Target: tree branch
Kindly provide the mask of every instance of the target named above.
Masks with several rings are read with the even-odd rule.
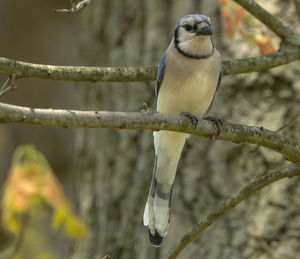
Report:
[[[252,0],[233,0],[243,7],[250,13],[263,23],[276,34],[280,37],[282,38],[286,38],[292,35],[293,33],[290,28],[289,28],[283,24],[280,20],[271,14],[254,1]]]
[[[280,50],[266,55],[256,57],[223,61],[222,66],[224,76],[225,75],[230,75],[244,73],[264,71],[282,65],[287,64],[300,59],[300,49],[294,49],[284,48]],[[1,65],[0,70],[1,72]]]
[[[123,82],[146,81],[151,81],[155,79],[157,67],[95,67],[73,66],[60,66],[37,64],[29,63],[0,57],[0,72],[7,74],[15,73],[18,78],[26,77],[27,78],[34,78],[50,80],[75,81],[106,82]]]
[[[200,119],[196,129],[189,119],[183,116],[164,114],[152,111],[144,112],[123,112],[91,111],[62,110],[54,109],[37,109],[12,105],[8,104],[0,103],[0,123],[20,123],[49,126],[72,127],[107,128],[130,129],[141,129],[166,130],[183,132],[206,137],[211,137],[216,134],[216,129],[214,123]],[[222,127],[221,132],[217,139],[229,141],[236,143],[247,143],[259,145],[266,147],[282,154],[289,160],[300,167],[300,143],[293,139],[269,130],[252,126],[240,125],[238,124],[224,123]]]
[[[293,0],[294,2],[296,13],[299,20],[300,18],[300,0]]]
[[[107,82],[124,82],[147,81],[151,81],[155,80],[157,70],[157,66],[145,67],[95,67],[73,66],[60,66],[37,64],[29,63],[0,57],[0,72],[10,75],[12,74],[16,74],[17,78],[33,78],[51,80],[74,81]],[[266,55],[258,57],[223,61],[222,65],[223,71],[223,75],[228,75],[253,72],[254,71],[262,71],[289,63],[300,59],[300,48],[284,48],[279,51]]]
[[[174,248],[170,252],[168,256],[165,256],[169,259],[175,259],[181,251],[203,231],[211,225],[218,219],[226,213],[238,205],[239,203],[260,190],[264,187],[274,182],[284,178],[289,178],[300,175],[300,170],[293,166],[285,168],[266,174],[254,181],[249,184],[238,192],[233,195],[219,205],[218,207],[205,217],[195,226],[187,233],[184,236]]]

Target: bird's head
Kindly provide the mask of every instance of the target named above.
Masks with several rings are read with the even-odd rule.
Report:
[[[213,33],[211,26],[210,18],[204,15],[195,14],[185,16],[178,21],[174,34],[174,43],[176,48],[183,54],[191,55],[196,57],[203,55],[207,55],[213,51],[213,45],[211,41],[211,37],[210,37]]]

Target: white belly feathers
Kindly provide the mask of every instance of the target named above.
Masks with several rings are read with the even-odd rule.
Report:
[[[176,60],[168,60],[168,55],[166,61],[167,63],[164,75],[163,81],[160,87],[157,103],[157,110],[164,113],[179,114],[182,112],[188,112],[197,116],[203,116],[209,107],[214,96],[217,85],[219,75],[220,67],[218,63],[219,61],[219,53],[215,51],[214,55],[206,59],[196,59],[192,60],[180,55],[171,55],[176,57]]]

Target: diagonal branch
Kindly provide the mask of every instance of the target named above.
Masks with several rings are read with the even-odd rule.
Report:
[[[181,251],[192,241],[197,237],[206,229],[222,216],[229,211],[238,205],[239,203],[260,190],[264,187],[274,182],[284,178],[289,178],[300,175],[300,170],[292,166],[289,167],[285,168],[266,174],[254,181],[249,184],[238,192],[234,194],[226,200],[219,205],[218,207],[205,217],[195,226],[187,233],[184,236],[174,248],[172,249],[167,257],[168,259],[172,259],[176,258]]]
[[[216,134],[216,130],[214,124],[208,121],[200,119],[196,129],[189,119],[183,116],[164,114],[152,111],[144,112],[123,112],[91,111],[62,110],[54,109],[37,109],[12,105],[8,104],[0,103],[0,123],[20,123],[49,126],[72,127],[107,128],[130,129],[141,129],[166,130],[183,132],[206,137],[211,137]],[[229,141],[236,143],[247,143],[254,144],[266,147],[282,154],[289,160],[300,167],[300,142],[276,132],[261,128],[250,126],[228,123],[224,123],[222,127],[221,132],[217,139]]]
[[[7,74],[16,74],[18,78],[33,78],[51,80],[74,81],[107,82],[124,82],[147,81],[151,81],[155,80],[157,70],[157,66],[145,67],[95,67],[73,66],[60,66],[37,64],[29,63],[0,57],[0,72]],[[294,49],[284,48],[279,51],[266,55],[258,57],[223,61],[222,66],[224,75],[228,75],[253,72],[254,71],[262,71],[292,62],[300,59],[300,49],[292,48]]]
[[[280,20],[271,14],[254,1],[252,0],[233,0],[243,7],[250,13],[263,23],[276,34],[280,37],[282,38],[286,38],[292,35],[293,33],[290,28],[289,28],[283,24]]]
[[[292,0],[294,1],[295,9],[298,19],[300,19],[300,0]]]

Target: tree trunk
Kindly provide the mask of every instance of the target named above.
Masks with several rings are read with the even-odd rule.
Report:
[[[107,254],[114,258],[161,258],[180,238],[188,230],[221,201],[267,170],[280,166],[285,163],[282,157],[265,149],[242,144],[238,145],[195,137],[191,137],[186,144],[179,166],[174,188],[170,228],[163,247],[158,249],[149,246],[147,229],[143,225],[142,218],[151,178],[154,155],[152,135],[151,131],[92,129],[81,129],[77,131],[75,169],[74,178],[78,211],[89,227],[89,236],[87,240],[76,244],[72,253],[72,259],[85,259],[102,258]],[[117,66],[137,66],[158,64],[160,58],[170,42],[177,20],[184,15],[197,11],[211,17],[215,27],[216,35],[220,35],[220,17],[216,1],[200,0],[175,1],[147,0],[136,1],[132,0],[103,0],[94,2],[82,12],[82,65]],[[299,240],[299,201],[296,200],[299,184],[293,180],[285,180],[280,183],[276,183],[250,198],[220,220],[183,251],[179,258],[272,258],[294,258],[299,250],[296,245]],[[264,126],[276,130],[299,110],[299,95],[288,95],[296,87],[293,80],[280,75],[275,76],[269,73],[252,77],[251,83],[247,77],[226,79],[214,104],[215,115],[234,122]],[[91,110],[134,111],[140,110],[144,101],[152,108],[154,107],[154,82],[150,83],[107,83],[88,85],[81,91],[83,108]],[[293,124],[292,132],[299,132],[299,125]],[[216,45],[220,50],[220,41],[215,38]]]

